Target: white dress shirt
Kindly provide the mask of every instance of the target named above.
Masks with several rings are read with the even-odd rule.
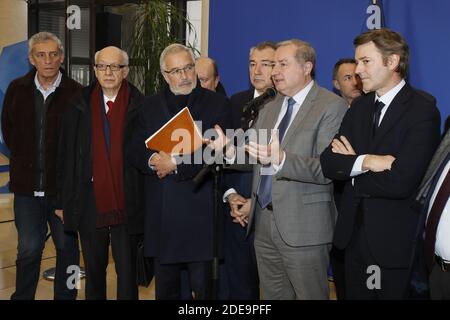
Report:
[[[435,253],[443,259],[450,262],[450,202],[448,198],[439,221],[438,227],[436,232]],[[429,214],[438,192],[446,176],[450,169],[450,161],[448,161],[441,174],[434,190],[431,197],[428,210],[428,214]]]
[[[108,113],[109,109],[109,106],[107,104],[108,101],[112,101],[114,103],[116,99],[117,95],[111,98],[109,98],[105,95],[103,94],[104,105],[106,113]]]

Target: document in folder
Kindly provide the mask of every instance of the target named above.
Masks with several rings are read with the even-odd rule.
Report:
[[[192,153],[202,146],[202,135],[194,121],[188,107],[185,107],[145,141],[147,148],[157,151],[163,151],[172,155],[177,155],[190,154]]]

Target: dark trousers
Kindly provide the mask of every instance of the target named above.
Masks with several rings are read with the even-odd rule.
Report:
[[[251,232],[246,238],[246,229],[239,224],[233,223],[231,217],[227,216],[225,219],[225,228],[224,255],[225,279],[227,287],[227,295],[226,299],[239,300],[259,300],[259,281],[257,265],[254,244],[254,232]]]
[[[352,238],[345,251],[345,264],[346,298],[350,300],[392,300],[403,299],[407,285],[409,273],[408,268],[386,268],[379,266],[370,251],[365,232],[365,228],[363,224],[360,228],[354,226]],[[379,288],[369,288],[368,283],[373,284],[373,275],[378,274],[380,280],[380,284]],[[379,269],[380,273],[372,271],[374,267]]]
[[[196,300],[203,300],[207,298],[208,285],[210,284],[210,271],[211,265],[209,261],[192,262],[188,263],[164,264],[160,263],[159,259],[155,258],[155,295],[157,300],[179,300],[182,298],[181,291],[181,271],[186,268],[189,281],[189,286],[193,293]]]
[[[450,271],[443,271],[440,266],[435,262],[431,273],[429,278],[430,294],[430,298],[433,300],[450,300]]]
[[[67,280],[71,273],[66,272],[68,267],[72,265],[79,266],[79,251],[77,233],[65,232],[61,220],[54,214],[55,206],[55,197],[36,197],[19,195],[15,194],[14,199],[14,206],[15,224],[18,234],[18,250],[16,264],[16,290],[11,297],[11,299],[24,300],[29,300],[34,299],[37,286],[40,274],[40,265],[49,224],[52,237],[56,250],[56,266],[54,286],[54,299],[68,300],[72,300],[76,299],[77,292],[76,288],[68,289]]]
[[[345,293],[345,251],[341,250],[334,246],[333,246],[330,254],[330,258],[331,266],[333,274],[333,281],[335,285],[336,291],[336,295],[338,300],[346,300]]]
[[[108,265],[109,247],[111,242],[112,254],[115,264],[115,269],[117,276],[117,299],[124,300],[138,299],[138,290],[136,282],[136,264],[132,262],[131,241],[125,225],[105,227],[87,231],[80,231],[80,237],[85,265],[86,281],[86,300],[106,300],[106,270]]]

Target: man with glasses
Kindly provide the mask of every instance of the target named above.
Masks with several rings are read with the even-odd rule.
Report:
[[[85,266],[86,278],[86,300],[106,300],[106,271],[108,264],[109,246],[110,242],[117,276],[117,299],[138,299],[136,279],[136,252],[139,235],[143,233],[143,176],[129,164],[124,155],[131,138],[133,128],[137,125],[137,114],[143,103],[143,95],[126,79],[129,73],[127,52],[115,47],[106,47],[95,54],[95,75],[98,80],[83,90],[82,95],[74,101],[74,107],[66,113],[61,140],[59,161],[60,203],[56,214],[63,220],[66,230],[79,231]]]
[[[146,255],[155,259],[156,299],[166,299],[177,300],[181,298],[180,289],[180,275],[182,269],[187,269],[191,288],[196,299],[205,299],[207,289],[210,267],[209,263],[213,255],[213,192],[211,176],[207,176],[202,184],[195,189],[193,179],[203,166],[201,161],[194,161],[202,158],[202,149],[198,150],[199,154],[194,154],[189,159],[176,157],[166,153],[147,149],[144,142],[172,117],[185,107],[188,107],[195,121],[200,121],[202,131],[207,130],[217,124],[228,128],[229,107],[227,99],[222,95],[203,88],[198,84],[193,54],[190,49],[180,44],[172,44],[164,49],[160,57],[161,71],[168,86],[157,94],[148,98],[140,114],[140,120],[134,136],[133,147],[128,154],[132,161],[145,175],[145,192],[146,206],[144,250]]]
[[[66,282],[68,275],[66,271],[68,266],[79,264],[79,252],[76,234],[64,232],[62,223],[53,213],[55,207],[57,143],[62,121],[62,116],[68,106],[68,101],[81,90],[81,85],[69,78],[60,67],[64,60],[64,50],[61,42],[54,34],[47,32],[40,32],[29,38],[29,61],[35,67],[24,76],[13,81],[7,89],[2,112],[2,131],[5,142],[11,152],[10,163],[10,191],[14,193],[14,215],[18,236],[18,248],[16,264],[16,289],[10,299],[34,299],[39,277],[41,260],[49,224],[56,251],[56,266],[54,288],[54,299],[75,299],[77,292],[75,288],[68,288]]]

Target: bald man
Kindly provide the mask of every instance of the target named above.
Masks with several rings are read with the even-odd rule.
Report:
[[[84,89],[81,96],[74,101],[74,106],[66,113],[61,140],[61,152],[58,167],[60,186],[60,209],[55,212],[64,222],[65,230],[79,231],[85,264],[86,278],[86,299],[106,300],[106,270],[108,263],[109,243],[111,243],[117,278],[117,299],[138,299],[138,292],[136,282],[136,242],[143,232],[143,201],[142,194],[143,177],[129,164],[124,154],[131,137],[132,130],[137,124],[137,114],[143,103],[143,95],[126,80],[129,71],[127,53],[115,47],[106,47],[95,54],[94,70],[97,81]]]
[[[201,86],[206,89],[222,94],[226,96],[225,89],[220,81],[220,77],[218,72],[218,68],[216,62],[212,59],[208,57],[201,56],[196,59],[195,66],[196,72]]]

